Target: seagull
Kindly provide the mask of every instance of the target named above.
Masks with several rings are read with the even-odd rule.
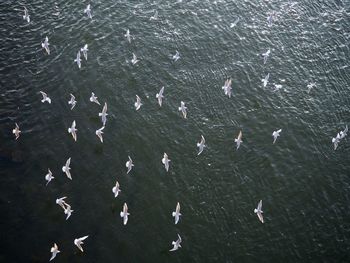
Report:
[[[231,22],[230,28],[232,28],[236,26],[240,19],[238,17],[232,24]]]
[[[57,204],[64,209],[65,209],[65,205],[69,205],[63,200],[67,198],[66,196],[64,197],[63,197],[56,199],[56,204]]]
[[[30,22],[30,16],[26,7],[24,7],[24,12],[23,19],[27,21],[29,24]]]
[[[52,171],[51,173],[50,169],[48,169],[48,174],[45,175],[45,180],[47,181],[47,185],[46,183],[47,186],[49,182],[53,179],[55,178],[52,176]]]
[[[70,94],[71,97],[69,101],[68,102],[69,105],[73,105],[71,107],[71,111],[76,105],[77,101],[75,100],[75,96],[72,94]]]
[[[164,85],[159,92],[159,93],[156,94],[156,98],[158,99],[158,102],[161,108],[162,105],[162,101],[164,97],[163,95],[164,89]]]
[[[150,20],[157,20],[158,18],[158,11],[156,10],[153,16],[150,17]]]
[[[200,155],[204,149],[204,147],[206,147],[205,143],[205,139],[203,135],[201,135],[201,140],[198,144],[197,142],[197,146],[199,149],[199,151],[197,155]]]
[[[107,120],[106,118],[108,114],[107,113],[107,104],[106,101],[104,105],[101,113],[99,113],[99,115],[101,118],[103,125],[104,127],[105,125]]]
[[[103,131],[105,127],[106,126],[103,126],[99,129],[95,131],[97,132],[95,132],[99,139],[100,139],[101,143],[103,143],[103,136],[102,138]]]
[[[332,138],[332,142],[334,145],[334,150],[336,150],[338,146],[338,142],[339,143],[341,138],[339,137],[341,137],[339,133],[336,134],[338,135],[334,138]]]
[[[182,246],[180,245],[182,241],[182,240],[179,234],[178,235],[177,233],[178,237],[177,241],[173,241],[172,243],[173,247],[171,250],[168,251],[174,251],[178,250],[179,246],[180,247]]]
[[[42,49],[43,47],[46,51],[48,55],[50,55],[50,51],[49,46],[48,37],[46,36],[44,41],[45,42],[41,43]]]
[[[99,98],[95,96],[94,92],[92,92],[92,94],[90,98],[90,101],[95,103],[99,105],[101,105],[99,101],[96,99]]]
[[[269,28],[270,27],[272,26],[273,18],[273,13],[271,13],[267,18]]]
[[[127,40],[130,44],[131,42],[131,38],[130,31],[131,30],[127,29],[126,34],[123,36],[126,37]]]
[[[119,183],[118,182],[117,180],[116,183],[114,187],[113,186],[112,191],[114,193],[115,199],[119,194],[119,192],[121,192]]]
[[[68,133],[71,133],[74,140],[75,141],[77,141],[77,136],[76,132],[77,132],[75,119],[72,123],[71,127],[69,128],[68,129]]]
[[[174,54],[172,58],[173,60],[175,63],[180,57],[180,55],[178,51],[176,50],[175,56]]]
[[[185,118],[186,120],[187,116],[187,107],[185,106],[185,102],[181,101],[181,106],[177,109],[182,112],[183,116],[183,118]]]
[[[130,213],[128,213],[128,207],[126,203],[124,203],[123,207],[123,211],[120,212],[120,217],[124,218],[123,219],[123,224],[126,225],[128,220],[128,215],[129,217]]]
[[[87,59],[87,54],[88,48],[88,44],[85,44],[83,48],[80,49],[81,53],[82,52],[85,59],[86,61]]]
[[[43,97],[44,98],[40,101],[43,103],[47,102],[46,101],[50,104],[51,104],[51,100],[47,95],[45,92],[41,91],[40,92]]]
[[[265,77],[265,78],[261,80],[263,83],[263,87],[266,87],[267,84],[269,79],[269,72]]]
[[[74,59],[74,62],[76,62],[78,66],[79,70],[81,67],[81,56],[80,49],[77,54],[76,59]]]
[[[273,145],[274,144],[279,136],[280,136],[280,131],[281,133],[282,129],[280,129],[276,131],[273,131],[272,135],[274,139],[273,141]]]
[[[275,88],[274,88],[273,92],[275,92],[281,89],[282,87],[282,85],[280,84],[274,84]]]
[[[344,137],[347,135],[348,129],[348,127],[347,124],[344,130],[345,131],[340,131],[339,135],[340,133],[340,139],[346,138]]]
[[[89,3],[86,8],[85,10],[84,8],[84,13],[86,13],[88,17],[88,18],[92,19],[91,11],[91,7]]]
[[[235,141],[237,145],[237,148],[236,149],[238,150],[240,146],[240,145],[243,141],[242,140],[242,131],[240,131],[237,138],[235,138]]]
[[[316,85],[317,84],[313,82],[313,83],[308,84],[307,87],[308,88],[307,92],[310,93],[311,89],[315,87]]]
[[[262,208],[262,200],[260,200],[256,209],[254,209],[254,213],[256,213],[259,219],[263,224],[264,222],[263,215],[263,211],[261,210]]]
[[[262,55],[264,59],[264,65],[267,61],[267,59],[270,54],[270,49],[269,49],[264,53]]]
[[[172,160],[168,159],[168,156],[165,152],[164,155],[162,159],[162,163],[163,163],[167,172],[168,172],[169,168],[169,162]]]
[[[17,123],[15,123],[15,127],[16,125],[15,129],[12,130],[12,132],[15,136],[16,141],[19,137],[21,132],[21,130],[20,132],[19,127]]]
[[[128,168],[127,171],[127,175],[129,173],[134,165],[132,160],[129,155],[128,158],[129,159],[126,163],[126,167]]]
[[[66,220],[68,220],[74,210],[72,210],[70,205],[66,204],[66,208],[64,208],[64,213],[67,215]]]
[[[139,60],[138,60],[136,55],[133,53],[133,57],[131,61],[134,66],[138,61],[139,63]]]
[[[70,167],[71,158],[69,158],[66,162],[66,164],[62,167],[62,171],[67,174],[66,175],[71,181],[72,179],[70,171],[71,168]]]
[[[176,209],[173,213],[172,211],[172,216],[175,217],[175,224],[177,224],[180,218],[181,215],[182,217],[182,214],[180,212],[180,204],[181,203],[177,202]]]
[[[231,77],[229,80],[228,78],[225,82],[223,87],[222,88],[224,91],[225,95],[227,95],[230,99],[231,95],[232,88],[231,85],[232,82]]]
[[[136,97],[136,102],[134,104],[136,110],[139,110],[140,108],[143,104],[142,105],[141,100],[139,96],[137,94]]]
[[[83,252],[83,248],[80,246],[85,243],[83,241],[89,237],[87,236],[83,236],[85,237],[78,238],[74,240],[74,244]]]
[[[55,258],[58,253],[60,253],[60,250],[59,252],[58,247],[56,243],[54,243],[53,247],[51,247],[50,251],[52,254],[52,255],[49,261],[51,261]]]

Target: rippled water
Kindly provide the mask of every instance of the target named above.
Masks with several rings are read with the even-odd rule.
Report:
[[[88,2],[76,1],[18,1],[2,0],[0,4],[0,87],[1,91],[0,104],[0,162],[1,166],[0,189],[0,262],[47,262],[50,257],[50,248],[55,241],[61,250],[55,262],[337,262],[349,262],[350,219],[349,138],[343,139],[335,152],[330,140],[350,122],[350,76],[349,72],[350,2],[345,0],[301,1],[213,1],[209,0],[179,1],[91,1],[93,19],[89,20],[83,12]],[[102,108],[88,101],[93,90],[102,102],[108,102],[108,119],[102,145],[94,132],[102,126],[98,114]],[[54,199],[67,195],[74,211],[68,222]],[[86,42],[89,46],[88,61],[83,60],[81,71],[73,61],[77,52]],[[72,182],[65,177],[61,170],[68,156],[72,158]],[[220,88],[228,77],[232,78],[233,95],[229,100]],[[124,202],[128,203],[130,215],[127,226],[123,226],[119,213]],[[74,238],[89,235],[82,255],[73,244]],[[266,224],[261,224],[253,211],[261,198]],[[178,233],[183,237],[182,249],[172,253],[168,252]],[[175,226],[171,214],[179,200],[183,216]],[[78,141],[74,142],[66,130],[75,119],[77,123]],[[165,172],[160,160],[164,152],[168,153],[171,162],[169,174]],[[196,145],[203,133],[208,147],[198,157]],[[177,110],[182,99],[188,107],[188,119],[184,120]],[[129,154],[136,165],[130,175],[126,175],[125,163]],[[243,143],[239,151],[235,150],[234,140],[240,129],[243,133]],[[51,55],[46,55],[39,44],[49,36]],[[52,99],[51,105],[41,103],[40,89],[47,92]],[[16,121],[23,131],[17,142],[11,132]],[[123,191],[116,200],[111,190],[117,179]],[[159,108],[155,95],[165,85],[163,106]],[[56,178],[46,187],[44,178],[49,167]],[[77,106],[71,112],[68,102],[70,92],[76,96]],[[32,20],[28,25],[22,18],[24,5],[28,8]],[[140,96],[144,105],[136,113],[134,105],[136,93]],[[273,146],[271,132],[279,128],[284,130]],[[263,89],[261,80],[268,72],[271,76],[267,87]],[[261,55],[271,48],[271,54],[265,66]],[[272,27],[268,27],[267,17],[273,10],[275,14]],[[131,44],[123,37],[127,28],[133,36]],[[182,57],[175,63],[170,59],[177,49]],[[141,61],[134,66],[130,63],[133,52]],[[307,84],[316,82],[316,87],[307,93]],[[282,84],[282,90],[273,92],[274,84]],[[149,20],[157,9],[159,20]],[[235,27],[229,27],[238,17],[239,21]]]

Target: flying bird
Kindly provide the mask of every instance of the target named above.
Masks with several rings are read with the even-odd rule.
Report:
[[[334,150],[336,150],[338,146],[338,142],[339,143],[341,138],[340,133],[337,133],[337,136],[334,138],[332,138],[332,142],[334,146]]]
[[[72,137],[73,137],[74,141],[77,141],[77,136],[76,132],[77,132],[75,119],[72,123],[71,127],[69,128],[68,129],[68,133],[71,133]]]
[[[181,101],[181,106],[177,109],[182,112],[183,116],[183,118],[185,118],[186,120],[187,116],[187,107],[185,106],[185,102]]]
[[[159,93],[156,94],[156,98],[158,99],[158,102],[161,108],[162,105],[162,101],[164,97],[163,92],[164,94],[164,85],[159,92]]]
[[[15,123],[15,127],[12,131],[12,132],[15,136],[16,141],[19,137],[21,132],[17,123]]]
[[[263,83],[263,87],[266,87],[269,79],[269,72],[265,77],[265,78],[261,80]]]
[[[347,124],[344,130],[339,132],[340,136],[340,139],[346,138],[344,137],[347,135],[348,129],[348,127]]]
[[[66,204],[66,207],[64,209],[64,213],[67,215],[66,220],[68,220],[74,210],[72,210],[70,205]]]
[[[76,105],[77,101],[75,100],[75,96],[72,94],[69,95],[71,96],[69,102],[68,100],[68,105],[71,105],[71,110],[73,110],[73,109]]]
[[[78,238],[74,240],[74,244],[81,250],[82,253],[83,251],[83,249],[81,245],[85,243],[83,241],[89,237],[87,236],[83,236],[85,237]]]
[[[205,143],[205,139],[203,135],[201,135],[201,141],[197,143],[197,147],[199,148],[199,151],[197,155],[199,155],[203,152],[204,148],[205,147],[206,147]]]
[[[276,131],[273,131],[272,135],[274,139],[273,141],[273,145],[274,144],[279,136],[280,136],[280,131],[281,133],[282,129],[280,129]]]
[[[180,212],[180,204],[181,203],[177,202],[176,209],[173,213],[172,211],[172,215],[175,219],[175,224],[177,224],[180,218],[181,215],[182,217],[182,214]]]
[[[51,100],[47,95],[45,92],[41,91],[40,92],[43,97],[44,98],[40,101],[43,103],[48,102],[50,104],[51,104]]]
[[[137,94],[136,96],[136,102],[134,104],[136,110],[139,110],[140,108],[143,104],[141,103],[141,99]]]
[[[168,251],[175,251],[179,249],[180,247],[181,249],[181,244],[182,240],[179,234],[176,235],[178,235],[178,239],[177,240],[172,242],[173,248],[170,250]]]
[[[47,185],[48,185],[51,180],[55,178],[52,176],[52,173],[50,169],[48,169],[48,174],[45,175],[45,179],[47,182],[46,186]]]
[[[70,171],[71,168],[70,167],[71,158],[67,158],[69,159],[65,162],[67,163],[62,167],[62,170],[71,181],[72,179]]]
[[[263,215],[262,206],[262,200],[260,200],[256,209],[254,209],[254,213],[256,213],[258,217],[262,224],[263,223],[264,223]]]
[[[238,23],[240,19],[241,18],[237,18],[234,22],[230,24],[230,28],[231,28],[235,27]]]
[[[129,173],[134,165],[132,160],[129,155],[128,158],[129,159],[126,163],[127,171],[127,175]]]
[[[225,95],[227,95],[230,99],[232,91],[232,87],[231,86],[232,82],[231,78],[230,78],[226,80],[223,87],[222,88],[224,91]]]
[[[269,49],[264,53],[262,54],[264,62],[265,65],[267,61],[268,56],[269,58],[270,53],[270,49]]]
[[[83,48],[80,49],[81,53],[82,52],[85,59],[86,61],[87,59],[87,54],[88,48],[88,44],[85,44]]]
[[[127,40],[130,44],[131,42],[131,38],[130,31],[131,30],[127,29],[126,34],[124,36]]]
[[[27,21],[29,24],[30,22],[30,16],[26,7],[24,7],[24,12],[23,19]]]
[[[172,57],[173,61],[176,62],[180,57],[180,53],[176,50],[175,56],[174,54]]]
[[[150,20],[157,20],[158,18],[158,11],[156,10],[153,16],[150,17]]]
[[[68,205],[68,204],[63,200],[67,198],[66,195],[65,197],[57,198],[56,200],[56,204],[58,204],[61,208],[65,209],[65,206]]]
[[[123,211],[120,212],[120,217],[123,218],[123,224],[126,225],[128,221],[128,215],[129,217],[130,213],[128,213],[128,207],[126,203],[124,203],[123,207]]]
[[[167,154],[165,152],[164,155],[162,159],[162,163],[163,163],[167,172],[168,172],[169,168],[169,163],[171,160],[169,159]]]
[[[58,247],[56,243],[54,243],[53,247],[51,247],[50,251],[52,254],[52,255],[49,261],[51,261],[55,258],[58,253],[60,253],[60,250],[59,252]]]
[[[134,65],[140,61],[138,60],[136,55],[133,53],[133,57],[131,61],[132,64]]]
[[[108,114],[107,113],[107,103],[105,102],[104,106],[101,113],[99,113],[99,115],[101,118],[103,125],[104,127],[105,125],[107,120],[106,118]]]
[[[77,53],[76,59],[74,59],[74,62],[76,62],[78,66],[79,70],[81,67],[81,56],[80,49]]]
[[[44,48],[48,55],[50,55],[50,51],[49,46],[48,37],[46,36],[44,41],[45,42],[41,43],[42,48]]]
[[[91,7],[89,3],[85,9],[84,8],[84,13],[86,13],[87,14],[88,18],[92,19],[91,11]]]
[[[242,138],[242,131],[240,131],[237,138],[235,138],[235,140],[237,147],[236,149],[238,150],[240,146],[241,143],[243,143]]]
[[[119,183],[118,182],[117,180],[116,183],[114,187],[113,186],[112,191],[114,194],[115,199],[119,194],[119,192],[121,192]]]
[[[103,143],[103,138],[102,134],[103,136],[103,131],[105,127],[106,126],[104,126],[99,129],[95,131],[97,132],[95,132],[99,139],[100,139],[101,143]]]
[[[97,103],[95,104],[101,105],[99,101],[97,99],[99,98],[95,96],[94,92],[92,92],[92,94],[89,100],[91,101],[89,102]]]

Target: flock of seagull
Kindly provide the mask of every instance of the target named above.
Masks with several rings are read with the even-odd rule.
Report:
[[[103,144],[103,133],[107,120],[107,103],[105,102],[101,112],[97,114],[101,119],[102,123],[102,127],[96,130],[95,134]],[[62,208],[67,220],[69,219],[74,211],[70,205],[66,202],[67,197],[56,198],[56,203]],[[86,43],[78,52],[74,61],[81,69],[81,52],[87,62],[88,45]],[[348,131],[347,125],[345,129],[337,133],[336,137],[332,138],[332,142],[336,151],[339,141],[346,136]],[[224,83],[223,90],[225,95],[231,98],[232,92],[232,81],[230,77]],[[120,216],[124,225],[127,224],[129,215],[127,203],[124,203]],[[72,179],[70,164],[72,158],[68,158],[65,164],[62,168],[62,172],[66,174],[67,178]],[[262,200],[260,200],[254,211],[261,223],[264,223],[262,207]],[[175,211],[171,213],[175,220],[175,224],[178,224],[181,215],[180,208],[180,203],[177,201]],[[72,135],[74,141],[77,141],[77,133],[76,122],[74,119],[71,126],[68,129],[68,133]],[[83,241],[87,239],[88,235],[74,239],[74,243],[81,252],[85,251],[82,249]],[[204,137],[202,134],[200,140],[197,144],[198,150],[198,156],[202,153],[206,146]],[[171,161],[165,152],[161,161],[166,171],[169,172],[169,166]],[[182,241],[181,236],[177,234],[178,239],[170,244],[174,247],[168,251],[178,250],[181,246]],[[164,97],[164,88],[163,86],[155,96],[161,108]],[[182,114],[183,118],[187,119],[187,108],[184,101],[181,101],[178,109]],[[49,249],[52,254],[50,260],[53,260],[60,251],[56,243]],[[237,137],[234,139],[237,151],[243,142],[242,139],[242,131],[240,130]],[[47,35],[41,45],[48,55],[50,55],[49,40]],[[111,191],[116,199],[121,191],[121,190],[117,180]],[[40,91],[42,98],[41,102],[51,104],[51,98],[45,92]],[[45,176],[46,186],[55,178],[49,168],[48,172]],[[21,130],[16,122],[15,127],[12,131],[16,140],[20,137]],[[133,161],[129,155],[126,165],[128,175],[134,166]],[[77,103],[73,94],[70,94],[70,99],[68,102],[72,111]],[[135,110],[139,110],[143,104],[140,97],[136,94]],[[273,142],[274,145],[282,130],[282,128],[272,132]],[[97,96],[92,92],[89,101],[101,106]],[[30,24],[30,14],[25,6],[24,11],[23,19]],[[92,19],[91,8],[90,4],[83,10],[89,19]],[[261,54],[265,65],[271,52],[269,48],[265,53]],[[132,37],[128,28],[124,36],[130,44]],[[272,26],[274,12],[267,17],[268,26]],[[171,59],[175,62],[180,59],[180,54],[177,50]],[[268,73],[262,81],[263,87],[267,86],[270,74]],[[134,65],[139,62],[134,52],[131,62]],[[155,20],[159,17],[157,10],[150,20]],[[316,84],[312,83],[307,86],[309,92]],[[239,18],[229,26],[234,27],[239,22]],[[275,85],[276,90],[282,87],[280,85]]]

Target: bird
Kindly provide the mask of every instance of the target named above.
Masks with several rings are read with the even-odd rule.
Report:
[[[254,213],[256,213],[258,217],[262,224],[263,223],[264,223],[263,215],[262,206],[262,200],[260,200],[256,209],[254,209]]]
[[[76,132],[77,132],[75,119],[72,123],[71,127],[69,128],[68,129],[68,133],[71,133],[74,140],[75,141],[77,141],[77,136]]]
[[[68,102],[69,105],[71,105],[71,110],[73,110],[73,109],[76,105],[77,101],[75,100],[75,96],[72,94],[69,95],[71,96],[69,101]]]
[[[197,143],[197,147],[199,148],[199,151],[197,155],[199,155],[203,152],[204,148],[205,147],[206,147],[205,143],[205,139],[203,135],[201,135],[201,141]]]
[[[68,205],[68,204],[63,200],[67,198],[65,195],[64,197],[58,198],[56,200],[56,204],[57,204],[64,209],[65,209],[65,206]]]
[[[78,238],[74,240],[74,244],[81,250],[82,253],[83,251],[83,249],[81,245],[85,243],[83,241],[88,238],[88,234],[87,236],[84,236],[80,238]]]
[[[162,101],[164,97],[163,95],[164,91],[164,85],[159,92],[159,93],[156,94],[156,98],[158,99],[158,102],[161,108],[162,105]]]
[[[313,89],[316,85],[316,83],[312,82],[313,83],[309,83],[307,86],[308,90],[307,91],[309,94],[312,88]]]
[[[47,182],[46,186],[47,185],[48,185],[51,180],[55,178],[52,176],[52,173],[50,169],[48,169],[48,174],[45,175],[45,179]]]
[[[103,136],[102,138],[103,131],[105,127],[106,126],[103,126],[99,129],[95,131],[97,132],[95,132],[99,139],[100,139],[101,143],[103,143]]]
[[[176,235],[178,235],[178,239],[176,241],[172,241],[173,248],[168,251],[175,251],[179,249],[180,247],[181,249],[181,244],[182,240],[179,234]]]
[[[51,247],[50,251],[52,254],[52,255],[49,261],[51,261],[55,258],[58,253],[60,253],[60,250],[59,252],[58,247],[56,243],[54,243],[53,247]]]
[[[19,137],[21,132],[17,123],[15,123],[15,127],[12,131],[12,132],[15,136],[16,141]]]
[[[280,84],[274,84],[274,88],[275,87],[273,91],[274,92],[275,92],[281,89],[282,87],[282,85]]]
[[[340,139],[346,138],[344,137],[347,135],[348,129],[348,127],[347,124],[344,130],[339,132],[340,136]]]
[[[270,49],[269,49],[264,53],[262,54],[264,62],[264,65],[267,61],[267,59],[270,54]]]
[[[129,155],[128,158],[129,159],[126,163],[126,167],[128,168],[127,171],[127,175],[129,173],[134,165],[132,160]]]
[[[181,101],[181,106],[177,109],[182,112],[183,116],[183,118],[185,118],[186,120],[187,116],[187,107],[185,106],[185,102]]]
[[[274,13],[271,13],[267,18],[269,28],[270,27],[272,26],[273,18]]]
[[[94,92],[92,92],[92,94],[89,100],[91,101],[89,102],[93,102],[99,105],[101,105],[99,101],[97,99],[99,98],[95,96]]]
[[[72,179],[70,171],[71,167],[70,169],[71,156],[66,162],[66,164],[62,167],[62,171],[67,174],[66,175],[71,181]]]
[[[230,28],[232,28],[236,26],[240,19],[241,18],[237,18],[234,22],[230,24]]]
[[[92,19],[91,10],[91,6],[89,3],[85,9],[84,8],[84,13],[86,13],[87,14],[88,18]]]
[[[169,163],[171,160],[169,159],[167,154],[165,152],[162,159],[162,162],[164,165],[167,172],[168,172],[169,168]]]
[[[116,198],[119,194],[119,192],[121,192],[119,183],[117,180],[116,183],[114,187],[112,189],[113,194],[114,192],[114,197]]]
[[[66,204],[66,207],[64,209],[64,213],[67,215],[66,220],[68,220],[74,210],[72,210],[70,205]]]
[[[269,72],[265,77],[265,78],[261,80],[263,83],[263,87],[266,87],[267,84],[269,79]]]
[[[24,7],[24,12],[23,19],[27,21],[29,24],[30,22],[30,16],[26,7]]]
[[[158,18],[158,11],[156,10],[153,16],[150,17],[150,20],[157,20]]]
[[[40,92],[43,97],[44,98],[40,101],[43,103],[48,102],[50,104],[51,104],[51,100],[47,95],[45,92],[41,91]]]
[[[81,53],[82,52],[85,59],[86,61],[87,59],[87,54],[88,48],[88,44],[85,44],[83,48],[80,49]]]
[[[138,62],[140,61],[138,60],[136,55],[133,53],[133,57],[131,61],[132,64],[134,65]]]
[[[181,215],[182,217],[182,214],[180,212],[180,204],[181,203],[177,202],[176,209],[173,213],[172,211],[172,216],[175,217],[175,224],[177,224],[180,218]]]
[[[272,135],[274,139],[273,141],[273,145],[274,144],[279,136],[280,136],[280,131],[281,133],[282,129],[280,129],[276,131],[273,131]]]
[[[242,131],[240,131],[237,138],[235,138],[235,140],[237,147],[236,149],[238,150],[240,146],[241,143],[243,143],[242,138]]]
[[[108,114],[107,113],[107,104],[106,101],[104,105],[101,113],[99,113],[99,115],[101,118],[103,125],[104,127],[105,125],[107,120],[106,118]]]
[[[338,144],[340,141],[340,133],[337,133],[337,136],[334,138],[332,138],[332,142],[334,145],[334,150],[336,150],[338,146]]]
[[[180,57],[180,55],[178,51],[176,50],[175,56],[174,54],[172,57],[172,58],[175,63]]]
[[[46,36],[44,41],[45,42],[41,43],[42,49],[43,47],[46,51],[48,55],[50,55],[50,51],[49,46],[48,37]]]
[[[127,40],[130,44],[131,43],[131,39],[130,30],[128,29],[127,28],[126,33],[124,36]]]
[[[230,77],[229,79],[226,80],[223,87],[222,88],[224,91],[225,95],[227,95],[230,99],[231,95],[232,89],[231,85],[232,81]]]
[[[81,56],[80,49],[77,54],[76,59],[74,59],[74,62],[76,62],[78,66],[79,70],[81,67]]]
[[[126,225],[128,221],[128,215],[129,217],[130,213],[128,213],[128,207],[126,203],[124,203],[123,208],[123,209],[120,213],[120,217],[123,218],[123,224]]]
[[[136,102],[134,104],[136,110],[139,110],[140,108],[143,104],[141,103],[141,99],[137,94],[136,96]]]

